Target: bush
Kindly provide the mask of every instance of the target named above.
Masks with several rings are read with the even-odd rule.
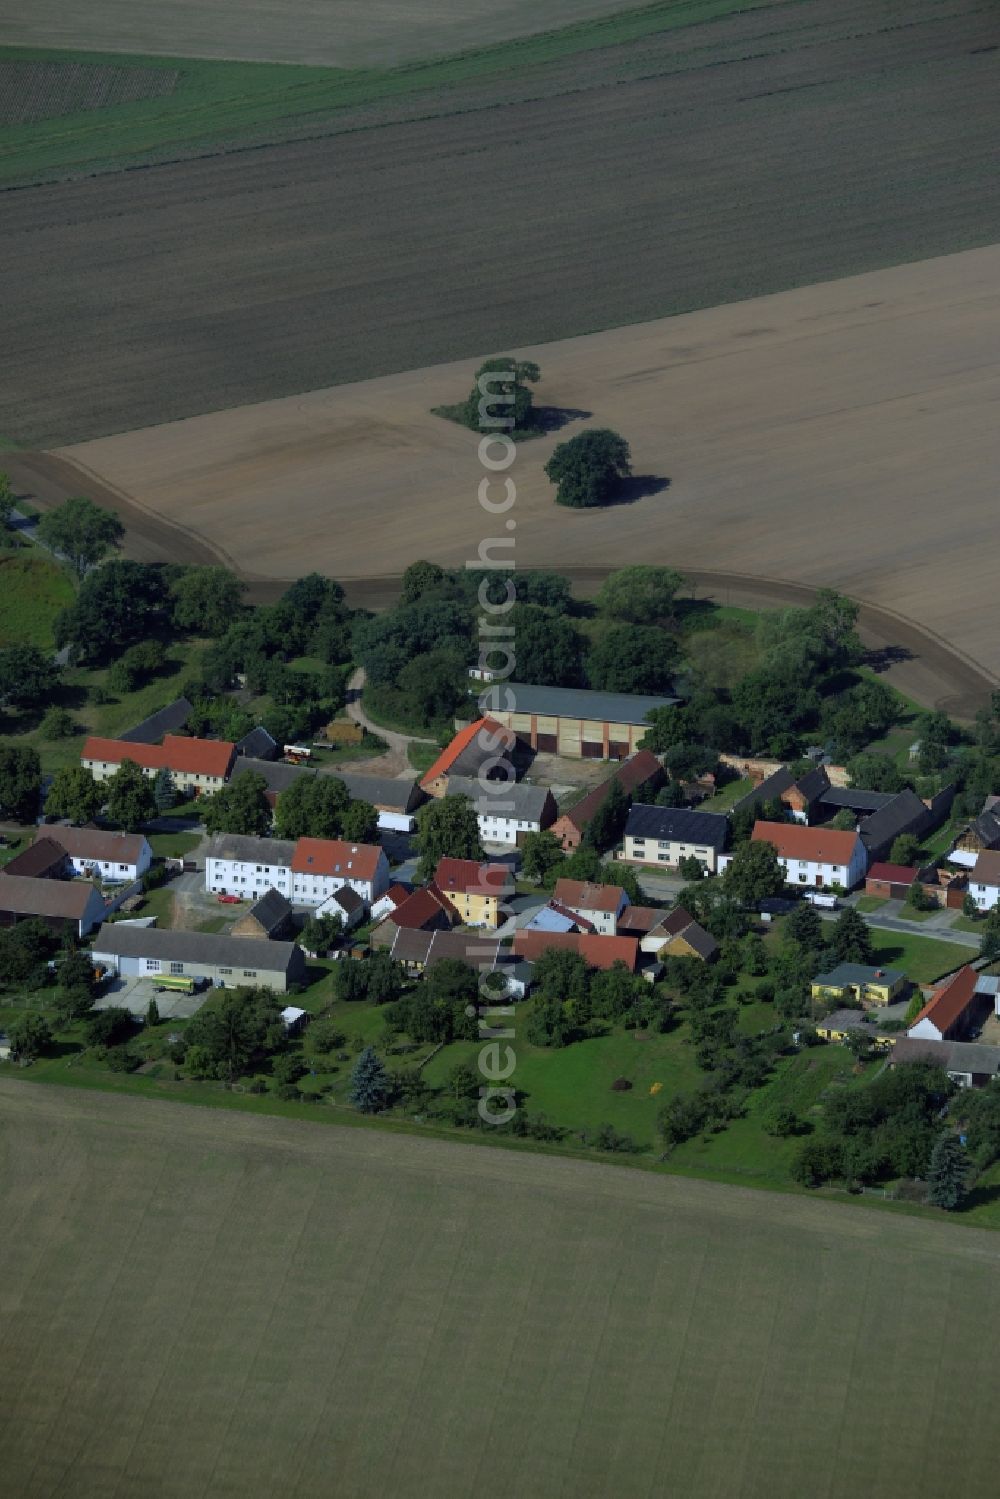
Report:
[[[276,1090],[277,1097],[283,1101],[301,1101],[302,1095],[299,1089],[295,1083],[286,1082],[279,1085]]]
[[[305,1075],[306,1069],[300,1056],[296,1053],[286,1053],[275,1058],[272,1065],[272,1076],[278,1085],[294,1084]]]
[[[76,726],[70,714],[64,708],[52,707],[44,714],[39,727],[39,731],[42,738],[49,741],[70,737],[76,732]]]
[[[613,1091],[620,1092],[630,1091],[634,1085],[626,1077],[617,1077],[611,1085]]]
[[[163,863],[157,863],[150,866],[141,877],[142,890],[146,892],[161,887],[167,883],[168,873],[166,867]]]
[[[121,1073],[131,1073],[137,1070],[141,1063],[141,1059],[126,1045],[118,1045],[108,1049],[105,1056],[105,1063],[111,1071]]]
[[[261,1095],[267,1093],[267,1082],[265,1078],[257,1075],[247,1087],[248,1094]]]
[[[185,1060],[188,1048],[185,1042],[179,1041],[170,1045],[167,1050],[166,1055],[175,1065],[182,1066]]]

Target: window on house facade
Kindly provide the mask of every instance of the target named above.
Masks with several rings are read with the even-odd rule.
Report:
[[[243,970],[243,977],[254,978],[257,976],[257,971],[253,970]]]
[[[222,974],[232,974],[233,970],[231,967],[221,967],[219,971]]]
[[[151,959],[145,959],[145,969],[150,972],[159,972],[160,968],[160,964],[159,960]]]
[[[183,974],[184,970],[183,962],[171,961],[169,967],[170,974]]]

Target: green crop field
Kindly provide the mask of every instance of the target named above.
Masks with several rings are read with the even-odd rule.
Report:
[[[560,26],[570,16],[550,4],[552,29],[511,40],[464,47],[451,55],[411,61],[395,67],[311,66],[141,55],[141,46],[128,56],[129,70],[147,94],[68,113],[0,125],[0,181],[73,174],[89,166],[116,167],[155,153],[174,152],[196,144],[217,145],[254,131],[294,127],[296,120],[310,126],[348,109],[384,105],[487,78],[502,78],[599,48],[619,45],[752,9],[799,4],[801,0],[663,0]],[[15,113],[16,65],[34,70],[24,86],[36,87],[35,74],[43,66],[53,78],[61,65],[66,71],[68,98],[82,68],[96,75],[123,73],[121,53],[6,46],[0,54],[0,103],[8,99],[8,119]]]
[[[212,1496],[459,1496],[487,1488],[528,1498],[650,1495],[912,1499],[993,1499],[1000,1372],[989,1330],[997,1308],[1000,1240],[977,1229],[530,1155],[486,1150],[1,1081],[0,1091],[3,1287],[4,1490],[12,1495],[184,1499]]]

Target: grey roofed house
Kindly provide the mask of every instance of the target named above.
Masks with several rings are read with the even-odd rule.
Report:
[[[649,839],[705,845],[720,851],[724,848],[728,832],[728,820],[724,814],[702,812],[684,808],[666,808],[639,803],[632,806],[627,819],[624,836],[628,838]]]
[[[344,784],[351,799],[369,802],[379,810],[408,814],[426,800],[425,794],[421,791],[416,776],[395,778],[336,770],[331,773]]]
[[[117,735],[119,741],[155,745],[160,743],[164,736],[169,733],[176,733],[185,727],[194,707],[186,697],[181,697],[142,721],[135,726]]]
[[[279,753],[277,743],[269,733],[262,725],[258,725],[236,743],[236,755],[271,761],[277,758]]]
[[[293,784],[295,780],[304,775],[314,775],[318,772],[306,766],[288,764],[282,761],[272,761],[246,756],[237,759],[233,769],[232,780],[244,774],[257,774],[264,778],[267,791],[279,794]]]
[[[817,1029],[841,1032],[860,1030],[873,1036],[880,1034],[868,1012],[856,1009],[837,1009],[816,1022]]]
[[[506,711],[637,725],[645,724],[647,713],[655,709],[673,705],[679,700],[674,696],[637,695],[571,688],[564,688],[508,682],[504,690],[513,696]]]
[[[967,832],[972,834],[981,843],[984,848],[991,849],[1000,846],[1000,818],[994,810],[984,809],[969,825]]]
[[[107,905],[90,880],[41,878],[0,873],[0,926],[13,924],[2,919],[5,914],[20,919],[38,917],[49,922],[59,921],[75,924],[80,935],[85,934],[102,919]]]
[[[478,778],[448,775],[447,796],[464,795],[472,801],[478,813],[489,815],[491,807],[499,807],[502,816],[512,819],[535,822],[539,821],[552,795],[548,788],[526,783],[489,782],[486,790]]]
[[[284,929],[292,918],[293,908],[287,899],[278,891],[271,888],[260,897],[240,919],[240,923],[252,918],[269,936]]]
[[[262,942],[259,938],[239,937],[222,934],[134,926],[121,922],[102,926],[94,938],[93,949],[95,956],[106,955],[118,958],[151,959],[189,963],[196,966],[216,968],[251,969],[257,972],[280,973],[288,977],[296,976],[303,966],[301,950],[292,942]]]
[[[286,867],[290,866],[296,845],[294,841],[264,838],[233,834],[218,834],[209,839],[205,851],[206,860],[212,858],[237,862]]]
[[[912,790],[906,789],[896,795],[887,803],[862,820],[858,829],[870,857],[876,861],[890,850],[895,838],[906,833],[918,835],[924,831],[932,820],[930,810]]]
[[[1000,1048],[983,1043],[925,1040],[900,1036],[891,1050],[890,1057],[893,1066],[922,1061],[929,1061],[944,1068],[951,1076],[958,1075],[973,1078],[980,1077],[985,1082],[1000,1075]]]
[[[389,954],[397,961],[420,966],[429,966],[446,958],[457,959],[471,966],[492,968],[496,966],[502,950],[500,940],[473,936],[467,933],[435,930],[416,930],[399,928]]]
[[[816,975],[813,979],[812,983],[834,988],[845,987],[849,985],[865,985],[877,982],[881,985],[891,987],[906,978],[905,971],[900,969],[882,968],[850,962],[841,962],[828,972]]]
[[[879,793],[850,788],[829,786],[819,797],[820,805],[831,807],[837,810],[849,809],[861,814],[872,814],[893,801],[898,793]]]
[[[808,806],[820,799],[830,786],[829,776],[825,766],[819,764],[807,772],[795,784],[795,788]]]

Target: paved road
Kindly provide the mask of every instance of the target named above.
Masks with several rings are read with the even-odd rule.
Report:
[[[955,929],[949,924],[959,913],[952,911],[942,911],[931,916],[924,922],[914,922],[900,917],[896,912],[903,909],[903,901],[889,901],[886,907],[874,912],[861,912],[870,927],[909,936],[920,936],[949,942],[978,952],[980,948],[980,934]],[[820,913],[825,921],[836,921],[838,913]],[[856,900],[849,899],[841,905],[856,905]]]

